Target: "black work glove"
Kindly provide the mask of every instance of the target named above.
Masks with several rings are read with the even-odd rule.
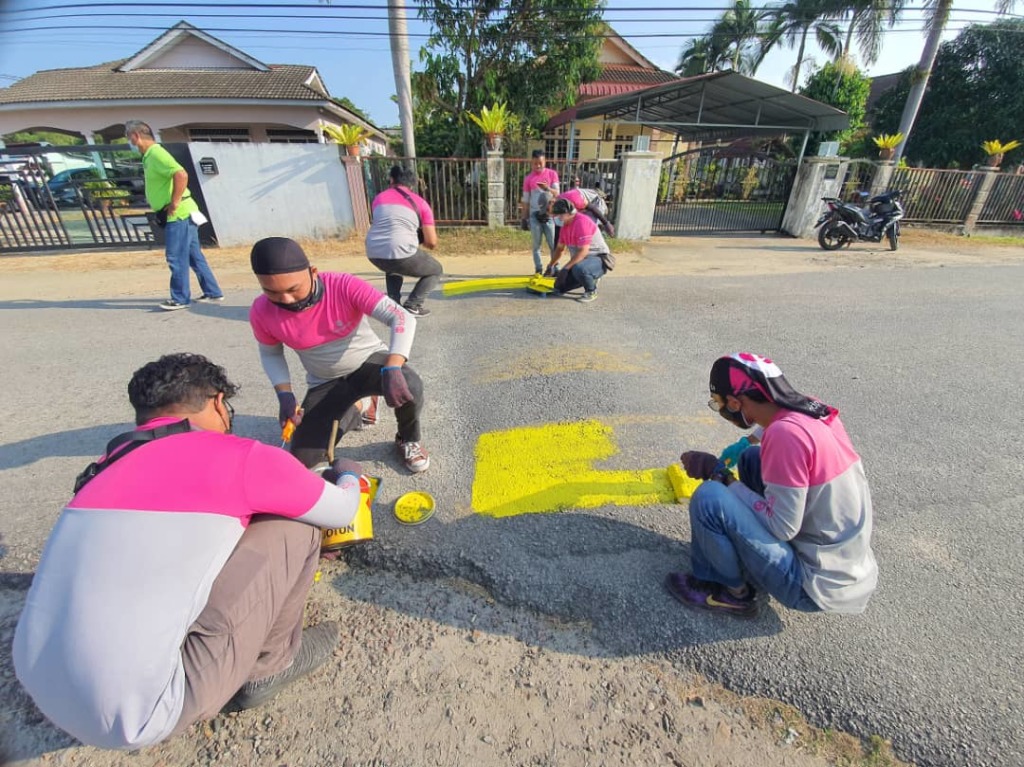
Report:
[[[289,391],[276,391],[279,402],[279,425],[283,428],[286,422],[290,419],[294,418],[298,408],[297,400],[293,392]]]
[[[520,222],[520,226],[521,230],[526,231],[530,231],[530,226],[528,217],[523,217]]]
[[[361,464],[351,459],[343,458],[337,458],[321,475],[324,480],[336,485],[342,474],[347,473],[362,477],[363,471]]]
[[[395,366],[386,366],[381,369],[383,394],[388,407],[396,409],[414,400],[405,378],[401,367]]]
[[[707,480],[710,478],[719,462],[719,459],[714,455],[709,453],[697,451],[687,451],[682,454],[680,459],[684,469],[689,476],[694,479]]]

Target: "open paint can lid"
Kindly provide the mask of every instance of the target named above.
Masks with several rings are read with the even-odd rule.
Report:
[[[422,491],[413,491],[403,495],[396,500],[394,506],[394,514],[397,520],[403,524],[416,525],[425,521],[431,517],[435,510],[435,500],[429,493]]]

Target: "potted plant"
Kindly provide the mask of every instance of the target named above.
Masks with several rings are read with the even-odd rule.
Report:
[[[370,135],[369,132],[360,126],[352,124],[346,124],[337,127],[329,125],[324,125],[323,130],[324,134],[333,141],[338,144],[347,148],[347,151],[350,156],[360,156],[360,145],[364,139]]]
[[[486,136],[488,149],[492,151],[500,150],[502,138],[509,128],[513,118],[507,108],[507,104],[495,102],[490,109],[486,106],[481,108],[479,115],[468,113],[468,117],[477,125]]]
[[[894,155],[896,149],[904,139],[903,133],[896,133],[894,134],[881,134],[872,138],[873,142],[879,150],[879,158],[882,160],[891,160]]]
[[[998,140],[991,140],[982,142],[981,147],[988,157],[988,167],[994,168],[998,168],[1001,164],[1004,158],[1004,154],[1020,146],[1020,141],[1013,140],[1005,144]]]

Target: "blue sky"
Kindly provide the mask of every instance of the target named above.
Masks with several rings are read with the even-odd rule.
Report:
[[[166,2],[143,4],[109,0],[87,3],[76,0],[0,0],[0,87],[41,69],[85,66],[130,56],[182,18],[267,63],[316,65],[333,95],[349,97],[381,127],[397,123],[397,109],[389,99],[394,92],[385,0],[335,0],[332,5],[312,3],[293,10],[265,7],[271,0],[250,1],[244,9],[222,7],[238,0],[187,4]],[[718,11],[679,9],[696,7],[686,0],[606,0],[605,19],[638,50],[660,67],[671,70],[688,40],[707,31]],[[922,1],[915,0],[904,13],[904,21],[886,36],[880,61],[867,71],[871,76],[897,71],[917,61],[924,41]],[[946,40],[968,24],[992,22],[993,0],[956,0]],[[794,50],[782,48],[771,53],[757,73],[757,78],[782,87],[797,55]],[[410,51],[415,65],[429,29],[417,17],[413,0],[408,0]],[[728,0],[702,0],[701,7],[724,7]],[[820,65],[827,58],[815,49],[812,53]],[[346,2],[370,7],[346,9]]]

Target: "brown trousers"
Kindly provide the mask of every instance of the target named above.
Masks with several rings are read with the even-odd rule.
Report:
[[[178,734],[198,720],[213,718],[246,682],[264,678],[284,670],[291,664],[300,644],[305,600],[312,583],[318,560],[321,532],[317,527],[279,517],[255,515],[214,582],[206,605],[189,630],[182,647],[186,684],[186,696],[181,716],[173,734]]]

